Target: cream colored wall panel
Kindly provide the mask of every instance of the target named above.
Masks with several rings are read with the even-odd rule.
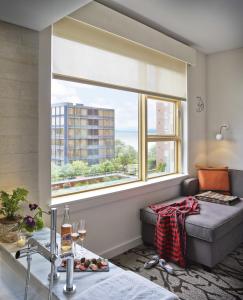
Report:
[[[38,201],[38,88],[37,84],[38,68],[37,62],[38,50],[38,33],[31,30],[6,23],[0,21],[0,121],[0,190],[10,191],[17,187],[26,187],[30,192],[29,200]]]
[[[0,25],[0,40],[3,40],[11,42],[17,44],[21,44],[22,38],[21,31],[20,27],[5,22],[1,22]]]
[[[0,82],[0,97],[3,98],[13,98],[17,99],[19,97],[20,93],[20,85],[19,81],[6,79],[1,79]]]
[[[31,48],[38,48],[38,36],[37,32],[34,31],[26,28],[4,22],[1,21],[0,26],[0,40],[5,41],[6,41],[19,45],[24,45]]]
[[[37,153],[38,151],[38,139],[37,135],[30,136],[26,136],[22,135],[17,136],[1,135],[0,138],[0,155],[5,154],[12,154],[33,153]]]
[[[30,136],[37,135],[38,129],[38,120],[35,118],[26,118],[6,117],[1,117],[0,122],[0,135],[26,135]]]
[[[17,101],[10,98],[9,99],[1,98],[0,99],[0,108],[1,106],[0,113],[0,117],[11,117],[30,118],[38,118],[38,112],[37,105],[29,104],[27,102],[27,104],[23,101]]]
[[[38,87],[36,82],[22,82],[17,80],[5,79],[1,79],[0,82],[0,98],[7,102],[10,101],[17,101],[24,104],[31,104],[38,107],[38,103],[35,95],[37,95],[38,91]]]
[[[32,97],[38,95],[38,82],[21,82],[20,85],[20,98],[21,100],[26,99],[31,99],[34,104],[38,105],[38,101],[37,101],[36,97]]]
[[[0,54],[0,58],[8,59],[13,61],[16,62],[30,64],[37,64],[37,55],[36,55],[38,50],[34,48],[30,48],[26,46],[21,45],[17,45],[13,43],[10,43],[6,41],[1,41]]]
[[[28,189],[29,193],[27,197],[28,201],[31,202],[38,203],[39,201],[39,191],[37,190],[33,190],[29,188]],[[28,208],[27,211],[28,212],[29,212]]]
[[[28,192],[29,192],[27,198],[29,202],[33,202],[38,203],[39,193],[39,191],[35,189],[30,188],[28,184],[28,186],[24,185],[18,185],[22,187],[27,188]],[[10,193],[16,188],[16,185],[13,185],[12,187],[8,185],[9,186],[3,187],[5,186],[1,186],[1,189]],[[27,207],[26,213],[28,212],[29,215],[29,211]]]
[[[3,176],[0,177],[0,185],[2,190],[2,187],[9,191],[16,188],[17,187],[24,187],[28,189],[29,190],[37,190],[36,182],[37,180],[36,172],[16,172],[12,173],[7,173]]]
[[[26,28],[21,27],[21,44],[28,47],[37,49],[38,51],[39,41],[39,36],[36,31],[30,30]]]
[[[3,176],[1,173],[0,180],[0,186],[2,190],[2,186],[3,187],[11,189],[15,188],[19,186],[23,186],[27,188],[28,189],[37,190],[37,186],[36,184],[38,179],[38,175],[36,171],[23,171],[21,172],[12,172],[10,173],[6,172]]]
[[[0,176],[4,176],[5,173],[6,175],[6,170],[8,173],[17,172],[36,171],[38,167],[37,161],[38,155],[37,153],[28,153],[24,154],[2,154],[1,157],[1,161]]]
[[[1,65],[0,72],[0,79],[10,79],[22,81],[35,82],[37,81],[37,65],[33,65],[20,63],[17,63],[13,61],[7,60],[0,58],[0,67]]]

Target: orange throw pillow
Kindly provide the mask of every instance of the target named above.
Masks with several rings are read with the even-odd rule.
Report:
[[[199,169],[198,171],[199,187],[200,191],[215,191],[229,194],[230,192],[230,184],[228,168],[206,168],[202,169]]]

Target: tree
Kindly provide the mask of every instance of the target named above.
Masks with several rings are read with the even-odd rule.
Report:
[[[127,145],[123,142],[119,140],[116,140],[115,143],[115,161],[119,164],[120,164],[124,172],[125,171],[126,171],[128,164],[133,164],[137,162],[137,152],[132,146],[128,145]]]
[[[156,168],[156,171],[159,172],[165,172],[166,165],[167,164],[163,162],[159,162]]]
[[[148,170],[150,171],[156,168],[156,159],[150,159],[152,158],[148,159]]]
[[[90,172],[90,168],[87,162],[86,162],[79,160],[78,161],[74,161],[72,162],[72,166],[75,176],[80,176],[80,175],[84,176],[88,176]]]
[[[61,165],[60,175],[63,179],[70,178],[74,178],[75,176],[75,172],[73,167],[72,164],[68,163],[69,164],[66,164],[62,166]]]
[[[101,172],[100,168],[100,164],[93,164],[95,165],[91,165],[89,168],[89,175],[92,176],[99,175]]]
[[[110,173],[115,171],[115,169],[112,161],[108,160],[104,160],[106,161],[101,162],[99,165],[100,172],[104,174],[105,173]]]
[[[56,165],[55,163],[51,163],[51,177],[52,181],[55,181],[53,182],[60,180],[61,174],[60,172],[61,170],[60,166]]]
[[[112,160],[112,162],[114,169],[115,172],[119,172],[121,169],[121,165],[119,161],[115,158]]]
[[[115,140],[115,158],[119,157],[119,155],[123,153],[124,149],[126,146],[126,144],[120,140]]]
[[[155,144],[151,146],[153,147],[150,147],[149,151],[148,152],[148,158],[152,160],[156,160],[156,145]]]
[[[148,152],[148,170],[151,171],[155,169],[156,167],[156,145],[155,144],[151,146]]]
[[[105,160],[98,164],[90,165],[86,162],[81,160],[73,161],[70,165],[70,163],[60,166],[53,163],[51,164],[52,182],[69,178],[74,178],[78,176],[93,176],[100,175],[108,173],[123,171],[123,172],[127,171],[129,165],[133,165],[133,170],[136,163],[137,165],[137,151],[131,146],[126,144],[120,140],[115,140],[115,158],[111,160]]]

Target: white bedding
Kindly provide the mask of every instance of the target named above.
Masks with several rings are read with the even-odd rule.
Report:
[[[124,271],[101,282],[87,289],[82,293],[80,295],[80,300],[178,300],[179,298],[175,295],[167,290],[140,276],[130,271]]]

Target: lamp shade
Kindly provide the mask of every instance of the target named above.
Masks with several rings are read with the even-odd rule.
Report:
[[[223,139],[223,135],[221,133],[217,133],[219,134],[216,134],[216,140],[220,141],[221,140]]]

